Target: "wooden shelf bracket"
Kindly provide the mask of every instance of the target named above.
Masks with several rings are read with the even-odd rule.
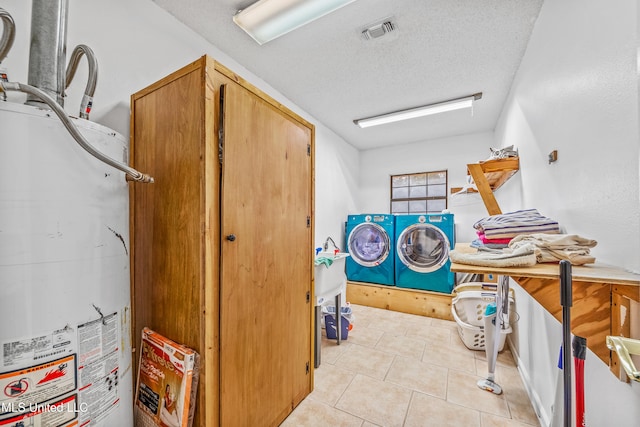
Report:
[[[519,170],[519,157],[490,160],[485,162],[470,164],[467,165],[468,173],[472,178],[481,196],[489,215],[497,215],[502,213],[499,205],[495,198],[493,192],[499,188]]]

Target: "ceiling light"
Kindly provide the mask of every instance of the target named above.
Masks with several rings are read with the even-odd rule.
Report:
[[[258,43],[261,45],[289,32],[348,4],[356,0],[260,0],[240,11],[233,17],[233,21]]]
[[[466,108],[472,108],[474,100],[478,100],[482,97],[482,93],[476,93],[476,94],[464,97],[404,110],[398,111],[376,116],[355,120],[354,123],[363,128],[390,123],[424,116],[434,114]]]

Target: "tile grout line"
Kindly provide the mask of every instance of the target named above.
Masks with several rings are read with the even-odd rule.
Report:
[[[499,415],[467,407],[462,404],[453,403],[449,401],[451,389],[450,388],[451,373],[458,370],[462,373],[469,374],[469,372],[462,370],[425,361],[423,359],[429,347],[430,342],[428,338],[417,335],[410,335],[413,330],[427,327],[424,323],[413,325],[409,318],[410,327],[400,330],[393,330],[379,329],[375,327],[368,327],[371,322],[366,322],[367,316],[363,316],[365,321],[361,326],[363,330],[368,329],[374,331],[381,332],[380,336],[368,345],[357,343],[350,344],[366,350],[373,350],[393,356],[382,377],[381,381],[407,390],[411,393],[409,401],[404,411],[403,424],[406,424],[410,409],[416,398],[416,393],[422,393],[419,390],[389,381],[389,375],[394,364],[402,357],[408,358],[418,363],[420,362],[439,367],[446,367],[446,372],[444,388],[445,396],[444,401],[459,407],[475,410],[479,414],[480,420],[480,426],[482,426],[482,414],[488,414],[492,416],[496,416],[516,422],[524,422],[513,418],[512,406],[510,400],[503,396],[502,397],[507,404],[507,413],[508,419]],[[406,337],[422,344],[421,354],[417,356],[407,355],[377,347],[381,342],[385,334],[400,337]],[[339,409],[336,406],[339,401],[344,398],[347,390],[353,383],[356,376],[361,375],[368,377],[372,377],[370,375],[356,371],[351,371],[347,368],[344,368],[354,374],[354,375],[331,407],[340,411],[352,415],[361,421],[361,427],[368,422],[367,419],[361,417],[350,412]],[[449,330],[448,337],[443,342],[448,342],[451,346],[458,337],[455,328],[450,328],[439,324],[434,325],[432,320],[428,328]],[[474,369],[470,376],[482,378],[482,375],[478,375],[479,366],[487,361],[478,358],[479,353],[472,352]],[[335,367],[348,350],[344,350],[336,359],[335,364],[329,364]],[[510,364],[496,363],[506,368],[510,368]],[[367,327],[363,324],[367,323]]]

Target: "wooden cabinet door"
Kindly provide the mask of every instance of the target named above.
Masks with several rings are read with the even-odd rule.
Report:
[[[223,82],[223,149],[221,209],[220,376],[220,425],[225,426],[277,426],[310,391],[312,382],[310,376],[312,302],[310,302],[312,257],[312,231],[310,226],[312,183],[312,163],[310,155],[311,130],[239,84],[221,75],[217,75],[218,81]]]

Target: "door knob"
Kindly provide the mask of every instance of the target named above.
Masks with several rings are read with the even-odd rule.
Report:
[[[236,236],[234,234],[230,234],[226,236],[226,238],[227,240],[232,242],[236,240]]]

